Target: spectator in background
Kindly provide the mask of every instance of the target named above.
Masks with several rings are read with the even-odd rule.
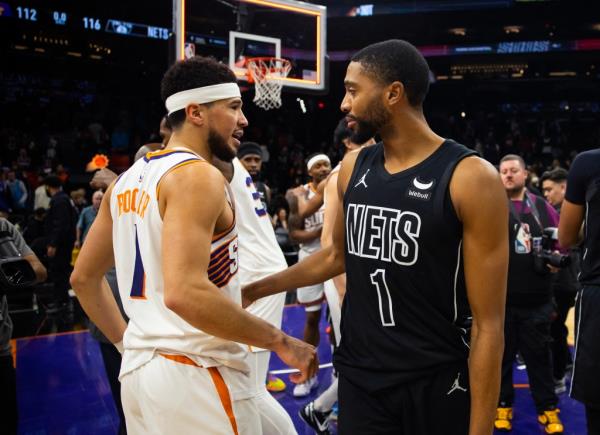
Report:
[[[568,172],[562,168],[554,168],[551,170],[543,173],[541,179],[541,185],[544,196],[548,202],[550,202],[559,212],[565,196],[567,183],[567,178]]]
[[[107,135],[102,125],[99,120],[95,119],[87,127],[88,131],[93,144],[97,146],[104,144],[107,140]]]
[[[50,198],[47,193],[46,187],[43,183],[44,179],[42,175],[38,175],[38,180],[41,184],[35,189],[34,196],[34,210],[43,209],[49,209],[50,203]]]
[[[10,193],[7,181],[6,171],[2,170],[0,173],[0,213],[8,214],[11,210],[11,206]]]
[[[568,176],[566,196],[561,211],[559,230],[559,239],[561,246],[570,247],[578,244],[581,238],[582,223],[584,224],[583,241],[584,254],[582,258],[579,280],[582,287],[578,295],[576,309],[576,340],[570,396],[584,404],[586,408],[588,434],[593,435],[600,434],[600,344],[599,336],[600,326],[600,148],[579,154],[573,162]]]
[[[49,279],[54,285],[55,301],[59,303],[67,301],[70,286],[69,279],[71,271],[71,257],[76,237],[76,225],[78,217],[78,212],[73,202],[63,190],[60,180],[54,175],[49,175],[44,181],[48,194],[51,198],[50,205],[45,224],[46,244],[46,252],[49,268]]]
[[[62,164],[58,164],[56,168],[56,176],[58,177],[64,187],[66,185],[69,179],[69,174],[68,172]]]
[[[552,170],[561,168],[561,163],[559,159],[556,158],[552,160],[551,167],[550,169]],[[565,181],[566,183],[566,180]]]
[[[278,207],[275,213],[272,220],[277,241],[279,246],[284,254],[284,255],[289,266],[297,262],[297,248],[290,238],[288,225],[287,210],[285,207]]]
[[[24,182],[16,177],[16,174],[14,170],[9,170],[7,174],[7,184],[9,192],[10,192],[11,202],[13,210],[17,212],[24,211],[26,207],[26,203],[28,195],[27,189]]]
[[[509,264],[505,324],[505,347],[502,365],[502,376],[499,402],[495,424],[495,429],[507,431],[512,429],[514,395],[513,376],[513,364],[518,351],[524,358],[539,422],[545,426],[546,433],[563,433],[563,426],[558,416],[558,399],[555,393],[553,382],[550,327],[553,312],[550,271],[545,264],[539,269],[535,260],[536,241],[541,239],[544,228],[558,226],[559,216],[555,209],[542,198],[529,192],[525,186],[528,175],[525,163],[519,155],[510,154],[503,157],[500,162],[500,175],[509,199]]]
[[[57,157],[57,148],[58,142],[56,138],[54,137],[50,137],[47,147],[46,152],[46,162],[48,165],[52,165]]]
[[[273,226],[275,229],[280,228],[284,228],[287,232],[288,228],[287,215],[287,210],[283,207],[279,207],[273,216],[272,220]]]
[[[70,197],[74,204],[78,212],[78,214],[82,212],[83,210],[87,205],[86,197],[86,193],[85,189],[81,188],[76,190],[71,191],[70,196]],[[62,183],[61,181],[61,185],[65,185]]]
[[[92,196],[92,205],[84,208],[80,214],[76,227],[76,234],[75,247],[80,249],[90,228],[97,215],[103,196],[103,192],[100,190],[96,190]]]
[[[555,274],[552,284],[556,316],[551,325],[553,365],[555,386],[555,392],[559,394],[566,391],[566,380],[567,366],[572,365],[572,359],[567,341],[568,329],[565,324],[569,310],[574,306],[575,296],[579,288],[577,277],[580,271],[579,259],[580,255],[579,249],[575,247],[568,252],[572,263],[568,266],[561,269]],[[560,167],[542,174],[541,180],[543,193],[547,201],[560,213],[561,208],[565,197],[568,172]]]
[[[26,148],[21,148],[19,151],[19,156],[18,154],[17,162],[18,166],[22,169],[28,169],[31,164],[31,160],[28,155],[27,150]]]
[[[528,175],[526,181],[526,189],[531,193],[541,198],[542,194],[540,188],[540,179],[537,172],[538,170],[535,165],[530,165],[527,169],[527,173]]]

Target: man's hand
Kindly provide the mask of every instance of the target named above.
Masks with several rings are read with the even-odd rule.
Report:
[[[90,182],[90,186],[94,189],[99,189],[106,190],[113,180],[117,179],[117,174],[107,168],[104,168],[97,171]]]
[[[546,265],[550,272],[550,273],[554,274],[559,272],[560,270],[560,268],[555,267],[550,264],[548,264]],[[554,249],[553,254],[560,254],[560,251]]]
[[[253,303],[254,303],[257,298],[254,295],[254,291],[256,290],[256,286],[253,286],[254,282],[241,287],[242,288],[241,292],[242,298],[242,307],[245,309]]]
[[[280,348],[276,349],[275,351],[282,361],[289,366],[298,369],[301,373],[294,373],[290,375],[290,380],[297,384],[302,383],[311,378],[317,373],[319,364],[317,353],[315,347],[305,342],[290,336],[286,335]]]
[[[297,193],[297,189],[302,188],[301,186],[296,188],[290,189],[286,192],[285,198],[288,204],[290,212],[290,214],[297,214],[298,212],[298,203],[299,197],[302,195]]]
[[[56,248],[57,247],[48,245],[47,248],[47,257],[50,258],[54,258],[56,254]]]
[[[317,212],[323,204],[324,192],[327,179],[325,179],[317,185],[315,194],[309,199],[309,192],[302,186],[287,190],[285,197],[289,206],[290,216],[296,215],[300,218],[303,219]]]
[[[81,248],[81,242],[78,240],[76,240],[74,244],[74,248],[79,248],[77,249]]]

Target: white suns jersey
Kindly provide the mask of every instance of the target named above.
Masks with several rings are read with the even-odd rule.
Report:
[[[319,229],[323,226],[324,212],[324,203],[319,209],[319,210],[312,215],[304,219],[304,230],[310,231]],[[317,238],[307,243],[300,244],[300,249],[310,254],[320,249],[321,247],[320,237]],[[316,194],[312,187],[311,183],[308,183],[303,186],[308,193],[308,199],[312,198]]]
[[[239,344],[210,335],[192,326],[168,308],[164,302],[164,281],[162,267],[162,219],[159,212],[158,200],[160,180],[171,171],[188,164],[208,164],[202,158],[188,150],[180,148],[154,152],[139,160],[116,180],[110,199],[110,206],[113,223],[113,244],[119,292],[125,311],[130,319],[123,339],[125,351],[121,369],[121,376],[145,364],[158,352],[181,354],[186,355],[199,365],[207,367],[224,365],[247,372],[246,350]],[[228,231],[213,238],[208,272],[210,280],[226,295],[238,303],[242,302],[237,271],[237,232],[234,224]],[[198,191],[198,201],[202,199],[202,193]]]
[[[234,174],[230,184],[236,204],[236,211],[239,242],[239,274],[241,283],[246,284],[280,271],[288,267],[285,258],[277,242],[269,214],[265,209],[256,190],[251,177],[239,160],[236,157],[233,161]]]
[[[287,265],[285,258],[277,242],[270,218],[262,203],[249,174],[236,157],[233,161],[234,173],[230,185],[235,200],[239,243],[239,275],[242,285],[261,279],[267,276],[285,269]],[[283,292],[257,300],[247,308],[247,311],[280,328],[285,300],[285,293]],[[249,349],[254,352],[264,350],[253,346]]]

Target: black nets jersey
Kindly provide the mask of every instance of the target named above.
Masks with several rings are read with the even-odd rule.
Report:
[[[475,152],[451,140],[446,140],[431,156],[415,166],[395,174],[389,174],[384,166],[383,142],[363,149],[358,156],[344,198],[345,222],[345,256],[347,280],[347,291],[342,308],[341,343],[334,357],[335,368],[354,383],[368,391],[376,391],[426,375],[444,364],[468,359],[470,315],[466,294],[462,261],[462,225],[456,215],[449,193],[449,181],[458,162]]]

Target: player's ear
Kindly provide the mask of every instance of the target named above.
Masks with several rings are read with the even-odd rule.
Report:
[[[205,105],[197,104],[191,104],[186,107],[186,119],[198,126],[204,125],[206,121],[206,111],[207,107]]]
[[[388,105],[394,105],[399,103],[405,96],[405,91],[404,86],[400,81],[395,81],[389,85],[385,94]]]

